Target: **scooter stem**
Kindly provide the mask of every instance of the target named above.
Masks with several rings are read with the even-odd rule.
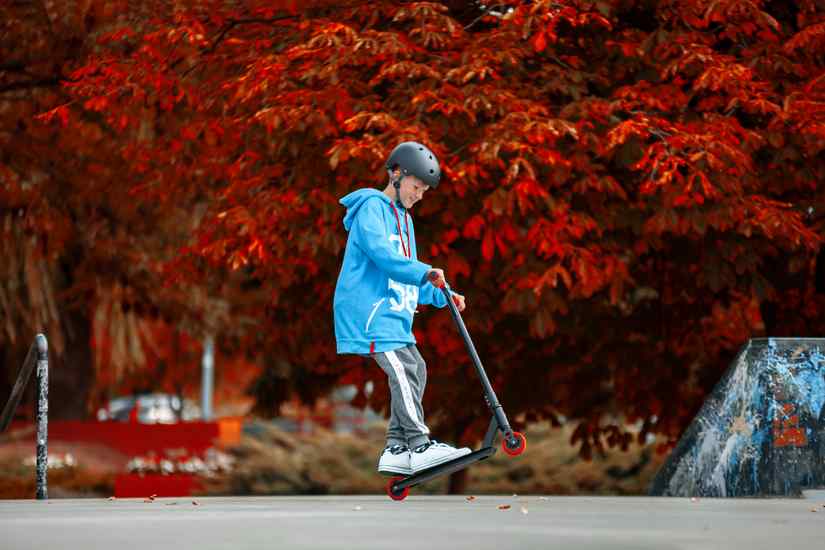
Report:
[[[462,337],[464,341],[485,391],[485,398],[500,428],[504,434],[505,438],[510,438],[512,430],[494,391],[490,382],[466,327],[456,305],[453,301],[449,285],[445,282],[444,286],[440,287],[446,298],[449,309]]]

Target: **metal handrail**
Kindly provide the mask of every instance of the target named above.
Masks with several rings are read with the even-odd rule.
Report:
[[[18,376],[9,399],[0,415],[0,433],[4,432],[8,427],[16,409],[19,404],[32,371],[36,370],[37,383],[37,413],[36,428],[37,432],[36,455],[36,479],[37,483],[36,496],[38,500],[47,500],[47,461],[48,423],[48,343],[44,334],[37,334],[28,352]]]

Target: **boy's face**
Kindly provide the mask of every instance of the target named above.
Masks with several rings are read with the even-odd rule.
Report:
[[[402,204],[406,209],[410,209],[415,204],[422,199],[429,186],[416,177],[409,175],[401,179],[400,196]]]

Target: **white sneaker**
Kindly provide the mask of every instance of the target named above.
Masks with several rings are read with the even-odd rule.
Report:
[[[401,474],[408,475],[412,473],[410,465],[410,451],[406,445],[397,444],[385,448],[379,460],[378,467],[378,472],[385,474]]]
[[[415,473],[466,455],[471,453],[470,449],[466,447],[458,449],[446,444],[431,440],[430,442],[415,448],[411,454],[410,465],[413,473]]]

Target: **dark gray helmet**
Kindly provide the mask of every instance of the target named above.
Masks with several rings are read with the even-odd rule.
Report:
[[[433,188],[438,186],[441,174],[439,163],[434,153],[427,147],[417,142],[403,142],[395,147],[391,153],[386,163],[386,168],[391,171],[396,167],[400,168],[403,175],[412,175],[420,179],[426,184]]]

